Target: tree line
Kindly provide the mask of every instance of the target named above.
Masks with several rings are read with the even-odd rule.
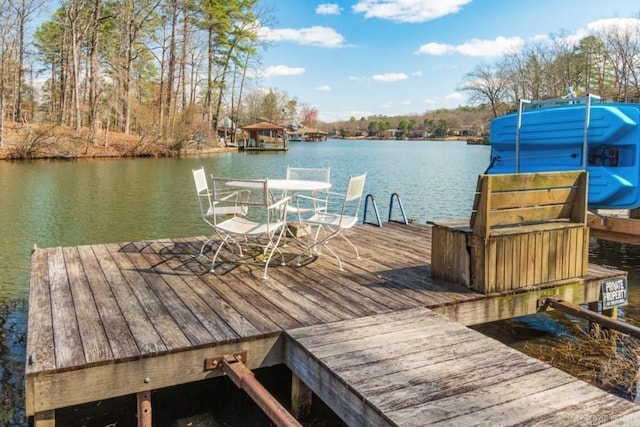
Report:
[[[89,142],[96,145],[98,130],[104,129],[174,140],[188,138],[194,134],[214,134],[221,125],[232,126],[238,123],[249,123],[258,119],[273,121],[293,120],[299,115],[310,122],[315,119],[314,110],[304,106],[299,113],[297,100],[275,89],[265,91],[251,85],[257,80],[261,51],[268,46],[259,31],[273,19],[272,11],[259,7],[258,0],[61,0],[48,19],[38,24],[46,0],[0,0],[0,145],[2,140],[4,120],[45,123],[72,127],[79,132],[82,128],[89,129]]]
[[[564,32],[553,34],[546,40],[532,43],[517,51],[506,54],[493,63],[478,64],[466,76],[459,89],[469,92],[471,102],[490,106],[494,118],[513,109],[519,99],[536,100],[560,98],[568,96],[594,94],[609,101],[640,102],[640,19],[627,18],[617,20],[603,20],[599,28],[592,30],[590,34],[578,39]]]
[[[43,22],[41,14],[48,2],[44,0],[0,0],[0,146],[3,142],[4,121],[45,123],[89,130],[88,143],[96,144],[99,130],[113,130],[177,142],[191,138],[194,134],[211,136],[221,127],[248,124],[260,120],[317,127],[318,111],[276,89],[263,90],[258,87],[261,52],[269,45],[260,34],[273,20],[273,12],[260,6],[257,0],[60,0]],[[406,133],[416,130],[439,136],[457,129],[471,128],[470,134],[484,133],[490,116],[496,117],[513,109],[519,99],[559,98],[571,92],[600,94],[611,100],[638,101],[640,95],[640,20],[628,18],[625,26],[605,26],[578,40],[562,33],[549,36],[547,41],[530,44],[491,63],[478,64],[465,77],[458,89],[468,92],[476,109],[440,110],[410,117],[374,116],[332,124],[344,135],[365,131],[370,135],[378,135],[392,127]]]

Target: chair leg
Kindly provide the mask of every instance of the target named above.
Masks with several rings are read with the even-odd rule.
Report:
[[[314,243],[309,246],[304,252],[298,255],[297,260],[296,266],[301,266],[300,260],[303,253],[308,252],[311,257],[312,250],[320,246],[327,249],[333,257],[337,259],[339,270],[344,271],[344,269],[341,260],[335,251],[328,245],[328,241],[341,234],[339,230],[332,233],[333,234],[326,235],[326,230],[322,229],[325,233],[325,237],[321,240],[317,240],[319,229],[316,233],[316,238],[314,239]],[[316,253],[319,254],[322,253],[316,249]]]
[[[279,252],[278,246],[281,240],[285,230],[284,225],[281,229],[276,241],[273,243],[273,236],[270,237],[269,242],[265,248],[264,253],[265,255],[271,245],[271,249],[267,258],[265,261],[265,265],[263,275],[263,280],[268,278],[267,272],[270,261],[273,255],[274,251],[278,250]],[[280,252],[283,256],[282,260],[284,265],[284,256],[280,250]]]
[[[204,255],[204,250],[207,244],[208,244],[212,243],[215,236],[215,234],[213,234],[202,244],[199,255],[201,256]]]
[[[220,243],[214,255],[211,266],[210,272],[213,273],[215,272],[215,263],[218,256],[222,248],[226,245],[228,240],[229,240],[230,236],[226,235]],[[235,244],[238,245],[238,243],[234,241]]]
[[[356,245],[351,242],[342,232],[341,234],[342,238],[354,249],[356,255],[356,259],[360,259],[359,251]]]
[[[344,269],[341,260],[334,250],[328,245],[324,244],[323,243],[323,247],[325,247],[336,259],[338,263],[338,267],[340,271],[344,271]]]

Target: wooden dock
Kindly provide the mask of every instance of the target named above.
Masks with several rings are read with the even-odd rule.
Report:
[[[640,421],[640,407],[594,387],[538,360],[525,355],[458,323],[450,321],[428,309],[421,308],[287,331],[286,361],[288,366],[350,426],[427,426],[438,425],[471,426],[541,425],[548,426],[595,425],[610,423],[614,425],[637,425]]]
[[[511,362],[553,371],[568,382],[531,394],[537,405],[551,405],[543,421],[579,425],[585,418],[611,422],[617,417],[634,417],[640,407],[577,381],[573,383],[559,372],[455,323],[474,324],[535,313],[541,298],[552,295],[574,303],[597,301],[602,280],[624,276],[624,272],[589,264],[588,276],[503,295],[486,295],[430,277],[431,227],[385,223],[382,228],[366,225],[355,227],[352,240],[358,245],[363,259],[352,260],[348,246],[335,246],[345,265],[345,271],[338,271],[334,259],[327,254],[295,268],[294,255],[290,255],[290,266],[269,268],[269,279],[260,279],[261,267],[232,266],[209,273],[209,259],[194,257],[205,237],[36,249],[32,256],[27,347],[26,388],[26,411],[38,427],[55,425],[55,409],[187,383],[221,375],[221,371],[204,369],[206,358],[247,351],[246,365],[252,369],[286,363],[300,378],[300,362],[312,359],[334,379],[368,399],[350,380],[318,355],[306,336],[368,326],[370,333],[378,330],[381,335],[364,341],[385,343],[389,350],[408,351],[414,341],[421,346],[414,353],[425,351],[452,359],[458,353],[480,358],[504,355],[506,365],[492,364],[493,374],[511,369]],[[489,385],[473,364],[460,361],[452,378],[433,375],[427,368],[400,374],[393,380],[410,384],[418,374],[423,381],[443,381],[450,385],[466,375],[478,379],[464,387],[442,388],[442,392],[449,395],[450,415],[490,410],[469,405],[475,389],[487,387],[493,399],[505,399],[487,404],[505,409],[490,416],[490,421],[508,425],[516,408],[508,403],[511,394],[500,391],[532,387],[539,379],[529,375],[511,376],[505,372]],[[394,416],[397,406],[380,404],[366,399],[366,412],[374,411],[394,425],[418,423]],[[404,414],[420,408],[425,399],[405,402]],[[560,407],[558,401],[574,394],[587,397],[576,397],[568,407]],[[370,327],[376,322],[393,325],[397,332],[389,335],[389,329]],[[388,369],[374,357],[368,369]],[[354,375],[368,375],[367,370],[351,367]],[[561,398],[553,394],[554,387],[562,391]],[[331,408],[341,416],[345,411],[339,407]],[[443,395],[433,392],[431,400]],[[299,360],[291,355],[303,353]]]

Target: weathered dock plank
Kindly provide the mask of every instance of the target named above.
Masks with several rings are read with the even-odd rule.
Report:
[[[77,322],[82,344],[81,349],[84,354],[84,360],[77,363],[80,364],[92,364],[113,358],[112,352],[109,345],[105,329],[103,327],[94,297],[87,276],[92,277],[96,274],[89,272],[85,275],[85,270],[88,266],[84,267],[81,261],[78,248],[63,248],[63,253],[69,282],[75,284],[71,288],[74,305],[75,315]]]
[[[115,360],[119,360],[139,355],[138,348],[131,331],[122,313],[115,296],[110,287],[102,271],[101,267],[92,247],[88,246],[82,246],[78,248],[80,260],[85,269],[88,278],[92,278],[88,282],[91,289],[91,293],[94,300],[100,316],[100,320],[99,324],[103,327],[109,343],[109,347]]]
[[[84,365],[84,355],[82,349],[82,342],[75,312],[73,297],[66,267],[62,248],[54,248],[49,255],[49,270],[52,278],[50,290],[53,322],[53,334],[56,362],[56,366],[61,369]],[[87,305],[93,302],[87,300]]]

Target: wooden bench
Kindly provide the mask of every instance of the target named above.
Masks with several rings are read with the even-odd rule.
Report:
[[[561,280],[585,276],[588,268],[588,246],[589,230],[586,224],[587,204],[587,173],[583,171],[483,175],[479,176],[472,213],[469,221],[433,223],[431,276],[464,285],[483,293],[505,292]]]

